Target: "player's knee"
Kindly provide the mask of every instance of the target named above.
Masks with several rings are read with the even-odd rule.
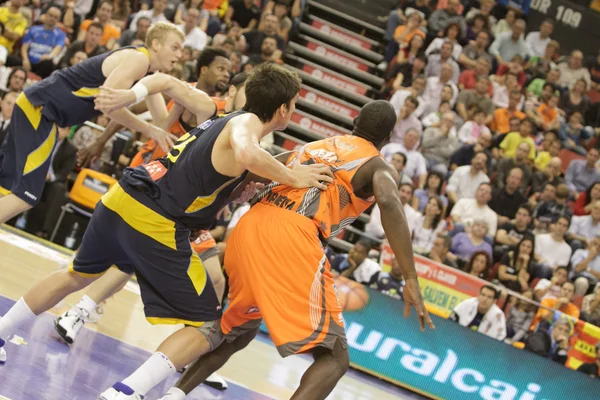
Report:
[[[236,352],[241,350],[245,348],[256,336],[258,333],[259,329],[258,327],[253,329],[252,329],[237,337],[233,342],[235,349]]]
[[[220,324],[220,319],[215,321],[205,322],[203,325],[197,328],[200,333],[205,336],[206,339],[210,346],[210,351],[215,350],[223,342],[224,336]]]
[[[313,350],[313,357],[315,361],[323,357],[329,358],[332,362],[332,368],[331,373],[339,379],[346,373],[349,368],[350,364],[348,349],[347,347],[341,339],[337,339],[333,349],[322,347],[318,347]]]

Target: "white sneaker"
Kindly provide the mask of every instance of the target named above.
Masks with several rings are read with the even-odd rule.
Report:
[[[76,307],[66,312],[55,320],[55,328],[57,332],[67,343],[72,344],[83,326],[89,317],[88,313],[84,310]]]
[[[102,317],[104,313],[103,306],[104,303],[101,303],[93,310],[86,322],[95,323],[97,323]]]
[[[144,396],[136,393],[130,388],[128,386],[118,382],[110,388],[105,391],[99,396],[97,400],[143,400]]]
[[[212,373],[203,383],[206,385],[218,390],[224,391],[228,388],[228,384],[227,383],[224,379],[223,377],[216,373]]]
[[[0,364],[4,364],[6,362],[7,358],[7,354],[4,348],[5,347],[0,347]]]

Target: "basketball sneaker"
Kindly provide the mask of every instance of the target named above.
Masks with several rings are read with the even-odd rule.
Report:
[[[6,362],[7,358],[7,354],[4,348],[5,347],[0,347],[0,364],[4,364]]]
[[[55,320],[55,329],[64,341],[71,345],[89,317],[89,314],[84,310],[78,307],[74,307]]]
[[[143,400],[144,396],[136,393],[128,386],[120,382],[117,382],[110,388],[105,391],[99,396],[97,400]]]
[[[218,390],[224,391],[228,388],[228,384],[227,383],[224,379],[223,377],[216,373],[212,373],[203,383],[206,385]]]

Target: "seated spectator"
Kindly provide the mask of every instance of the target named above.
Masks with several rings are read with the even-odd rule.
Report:
[[[534,240],[534,236],[524,236],[514,250],[510,250],[503,255],[501,259],[497,277],[500,283],[505,287],[516,292],[521,293],[528,289],[530,283],[533,279],[535,273]]]
[[[16,100],[19,94],[15,92],[8,92],[2,99],[0,102],[1,111],[0,109],[0,149],[8,133],[8,129],[11,121],[12,114]],[[2,159],[0,155],[0,163]],[[440,189],[441,187],[441,181],[440,183]]]
[[[13,52],[15,43],[22,38],[28,25],[28,21],[20,9],[23,3],[22,0],[11,0],[0,8],[0,21],[4,26],[3,33],[0,37],[0,46],[6,48],[9,54],[6,65],[9,66],[20,65],[20,60],[16,57],[9,55]]]
[[[583,61],[584,57],[582,52],[578,50],[573,50],[567,62],[563,62],[558,65],[558,68],[560,72],[560,77],[558,84],[564,88],[572,88],[578,79],[584,79],[588,87],[591,85],[591,79],[590,72],[583,65]]]
[[[425,86],[425,78],[421,75],[413,79],[410,87],[402,87],[393,94],[390,101],[395,110],[397,115],[400,115],[402,109],[408,98],[411,97],[418,101],[411,100],[412,105],[417,105],[410,115],[420,116],[423,108],[425,107],[425,103],[422,97]]]
[[[525,104],[525,112],[528,117],[535,121],[536,125],[542,130],[544,126],[544,120],[538,111],[542,104],[549,104],[550,100],[554,94],[556,89],[554,85],[550,83],[545,83],[542,88],[541,95],[539,98],[531,94],[530,93]]]
[[[518,145],[515,158],[504,158],[498,162],[496,169],[496,186],[499,188],[505,188],[505,181],[510,171],[516,168],[521,169],[523,176],[520,188],[521,193],[526,193],[530,183],[533,173],[529,165],[527,157],[530,152],[530,144],[526,142],[523,142]]]
[[[390,163],[396,170],[401,178],[399,180],[400,184],[404,183],[413,184],[412,180],[409,176],[404,173],[405,165],[406,167],[407,158],[405,154],[401,152],[393,153]]]
[[[559,216],[557,220],[551,223],[549,233],[541,234],[536,235],[536,246],[535,251],[538,262],[538,268],[535,276],[542,278],[549,278],[557,268],[561,266],[565,267],[568,266],[571,259],[572,250],[565,240],[565,235],[569,228],[570,222],[567,216]]]
[[[512,168],[506,178],[504,188],[495,188],[492,193],[492,200],[490,203],[490,208],[498,214],[498,224],[501,225],[508,222],[514,218],[520,206],[526,203],[527,199],[520,191],[521,183],[523,179],[523,172],[520,167]]]
[[[434,127],[439,128],[441,124],[442,115],[449,112],[452,116],[454,122],[456,115],[451,109],[450,103],[444,100],[440,105],[437,111],[432,112],[422,117],[421,120],[422,123],[425,128]],[[449,136],[456,137],[457,135],[456,124],[453,122],[453,125],[451,129]]]
[[[540,307],[531,325],[530,330],[535,330],[541,322],[546,321],[544,322],[552,323],[557,320],[561,319],[561,313],[575,318],[579,318],[580,312],[579,308],[574,304],[572,302],[575,287],[572,282],[566,281],[561,287],[560,293],[558,299],[550,298],[543,299],[540,304],[545,307]]]
[[[112,19],[112,14],[114,6],[112,0],[102,0],[99,4],[93,19],[87,19],[81,23],[77,40],[84,40],[86,32],[92,22],[96,22],[103,26],[103,33],[101,38],[99,44],[110,49],[112,49],[119,39],[121,35],[121,32],[119,28],[111,23]]]
[[[65,33],[58,28],[57,24],[61,16],[61,12],[59,8],[55,6],[50,6],[44,15],[44,24],[31,27],[24,36],[21,48],[21,55],[23,62],[23,66],[27,71],[31,71],[43,78],[47,77],[54,71],[55,67],[53,60],[62,50],[64,46],[66,37]]]
[[[277,47],[277,43],[274,37],[265,36],[263,43],[261,47],[261,52],[258,54],[251,54],[249,58],[252,63],[259,64],[265,62],[270,62],[281,63],[281,51]]]
[[[543,170],[533,173],[531,181],[531,192],[535,198],[534,204],[540,201],[549,201],[554,199],[556,188],[559,184],[564,183],[564,179],[561,175],[562,165],[562,160],[558,157],[552,157],[549,162]],[[552,198],[546,198],[540,199],[539,194],[543,192],[548,184],[553,186],[553,193]]]
[[[537,297],[541,301],[547,298],[551,298],[558,299],[560,295],[561,288],[564,283],[568,281],[568,268],[565,266],[558,266],[553,272],[552,276],[550,280],[543,278],[539,280],[534,289]],[[537,245],[537,239],[536,241],[536,247]]]
[[[447,198],[441,194],[444,181],[443,175],[438,172],[432,171],[427,175],[425,187],[415,190],[411,205],[414,209],[422,213],[424,212],[427,205],[432,197],[439,197],[442,202],[442,210],[446,210],[448,203]]]
[[[369,285],[377,282],[381,267],[377,262],[368,258],[368,254],[372,247],[370,242],[364,239],[359,241],[349,250],[348,254],[338,255],[332,262],[332,269],[339,272],[341,276],[354,280],[359,283]]]
[[[546,131],[557,131],[560,127],[558,103],[560,99],[559,93],[553,93],[550,98],[548,102],[542,102],[536,111],[537,115],[536,122],[539,129]]]
[[[79,51],[74,54],[73,55],[69,61],[68,67],[74,66],[75,65],[84,61],[88,58],[86,53],[82,51]]]
[[[476,251],[484,251],[492,258],[492,248],[485,237],[488,232],[488,227],[486,222],[482,220],[474,220],[468,232],[462,232],[457,234],[453,237],[451,251],[457,258],[459,265],[466,263]]]
[[[58,132],[57,143],[52,153],[51,160],[51,164],[41,198],[40,203],[29,211],[27,221],[26,229],[27,231],[45,239],[48,239],[57,223],[61,210],[62,205],[64,204],[67,191],[67,179],[69,175],[74,169],[77,161],[76,157],[77,149],[67,138],[70,132],[70,128],[58,128]]]
[[[490,85],[490,79],[486,76],[481,76],[477,78],[477,82],[474,89],[463,90],[457,98],[456,109],[458,113],[464,121],[469,120],[469,112],[473,106],[477,106],[484,114],[483,123],[487,125],[492,122],[492,115],[494,111],[494,105],[488,96],[488,92]]]
[[[291,2],[287,0],[270,0],[265,6],[263,10],[263,15],[274,14],[279,20],[280,26],[277,32],[278,35],[282,37],[286,41],[288,40],[288,36],[293,24],[292,20],[288,16],[290,10],[290,6]],[[262,28],[259,24],[259,30]]]
[[[200,11],[194,8],[190,8],[187,13],[184,24],[178,25],[178,28],[185,34],[184,46],[190,46],[193,50],[202,51],[206,47],[208,40],[207,34],[198,27],[200,20]]]
[[[532,352],[558,363],[564,365],[567,359],[567,353],[569,349],[569,340],[573,330],[572,323],[566,318],[560,318],[551,327],[551,329],[547,329],[548,323],[541,325],[536,332],[529,336],[525,344],[525,350]]]
[[[390,138],[390,142],[395,143],[403,143],[405,134],[409,130],[414,129],[420,135],[422,131],[422,126],[421,122],[415,114],[415,110],[419,107],[419,102],[414,96],[408,96],[403,103],[400,109],[399,109],[397,122],[393,130]]]
[[[452,239],[448,236],[439,234],[434,241],[430,253],[425,255],[425,256],[436,262],[449,266],[453,268],[458,268],[456,262],[452,260],[449,256],[449,254],[452,242]]]
[[[146,35],[151,23],[150,19],[146,17],[139,17],[137,21],[136,29],[129,29],[123,32],[120,37],[118,43],[119,47],[131,46],[134,40],[145,42]]]
[[[478,79],[483,78],[487,78],[488,81],[487,94],[491,96],[493,93],[492,85],[489,79],[489,75],[491,64],[487,59],[481,58],[475,62],[475,65],[473,69],[467,69],[462,72],[459,78],[459,87],[461,90],[470,89],[476,89]]]
[[[545,53],[547,46],[551,41],[550,35],[552,34],[554,27],[554,22],[550,19],[545,19],[541,24],[538,31],[528,33],[526,38],[526,42],[531,50],[531,56],[536,57],[543,57]]]
[[[187,13],[190,8],[194,8],[200,12],[200,22],[198,26],[202,31],[206,32],[210,15],[208,11],[204,7],[204,0],[186,0],[178,4],[174,18],[174,24],[180,25],[184,23]]]
[[[574,215],[579,216],[586,215],[590,215],[591,213],[592,204],[599,200],[600,200],[600,181],[598,181],[589,186],[585,192],[581,192],[577,198],[574,209]]]
[[[532,321],[535,315],[535,306],[534,304],[523,299],[518,299],[517,303],[512,307],[511,307],[506,321],[507,329],[507,338],[505,339],[505,343],[510,344],[523,340],[527,334]],[[520,295],[525,299],[534,300],[534,292],[530,289],[528,289]]]
[[[417,219],[414,230],[412,242],[414,251],[419,254],[426,254],[430,253],[435,239],[439,234],[445,230],[446,226],[446,222],[443,220],[444,216],[444,207],[442,202],[438,195],[430,198],[421,216]]]
[[[494,258],[497,259],[510,248],[515,246],[522,240],[525,235],[533,235],[530,226],[532,219],[532,211],[528,204],[520,205],[515,217],[514,221],[509,221],[499,225],[495,238]]]
[[[444,57],[445,60],[450,58],[457,62],[462,52],[462,47],[459,43],[460,38],[462,37],[461,26],[454,22],[449,24],[448,24],[442,37],[435,38],[425,51],[425,55],[429,57],[437,53],[441,53],[445,43],[449,45],[449,57]]]
[[[595,351],[596,357],[594,362],[590,363],[584,363],[580,365],[577,369],[577,371],[581,372],[593,378],[599,379],[598,378],[600,375],[600,342],[598,342],[595,347]]]
[[[515,55],[519,55],[524,58],[531,56],[531,50],[523,37],[523,34],[526,29],[526,24],[524,20],[518,19],[512,26],[511,32],[497,34],[495,40],[491,45],[489,51],[491,55],[495,56],[499,66],[500,65],[505,64],[512,59]]]
[[[458,147],[458,141],[456,137],[451,135],[454,124],[454,114],[450,112],[446,112],[442,117],[439,127],[429,127],[424,131],[420,150],[425,158],[428,170],[438,172],[445,177],[448,172],[448,166],[452,155]]]
[[[516,154],[518,147],[521,143],[528,143],[530,147],[528,157],[532,162],[535,158],[535,143],[532,138],[532,136],[534,125],[530,119],[526,118],[521,121],[519,128],[519,132],[512,132],[506,135],[499,146],[503,153],[503,157],[510,158],[516,158]]]
[[[519,111],[518,106],[522,96],[521,92],[517,89],[513,89],[509,95],[508,107],[504,108],[497,108],[494,110],[491,128],[496,134],[505,135],[511,132],[510,127],[510,122],[512,118],[518,118],[520,121],[526,118],[526,113]]]
[[[425,57],[420,52],[419,46],[422,46],[423,40],[420,36],[415,36],[408,47],[399,51],[396,65],[393,66],[388,74],[388,81],[384,87],[384,91],[393,93],[400,90],[411,86],[416,79],[423,79],[423,84],[420,91],[416,96],[419,100],[423,92],[424,84],[424,79],[423,75],[426,63]]]
[[[485,132],[491,133],[489,129],[485,124],[486,112],[477,105],[473,105],[469,110],[469,116],[458,132],[458,139],[463,144],[472,144],[476,143],[480,135]],[[452,152],[455,151],[453,147]],[[492,114],[486,114],[490,116]]]
[[[583,300],[580,318],[596,326],[600,326],[600,286],[597,285],[592,293],[585,296]],[[598,345],[595,350],[598,351]],[[597,353],[597,358],[600,358]]]
[[[571,259],[571,264],[573,268],[573,275],[575,286],[575,294],[578,296],[583,296],[587,294],[590,287],[594,288],[600,279],[600,235],[596,235],[590,240],[586,249],[580,249],[576,250]]]
[[[589,86],[586,80],[582,78],[578,79],[570,90],[564,92],[560,97],[558,106],[562,117],[567,117],[576,112],[580,113],[582,116],[586,114],[591,105],[590,97],[587,94]]]
[[[234,24],[226,30],[225,33],[221,32],[217,33],[213,38],[212,42],[212,46],[221,47],[226,40],[232,40],[234,44],[234,49],[243,53],[245,53],[247,45],[246,39],[242,32],[242,29],[238,25]]]
[[[99,44],[100,39],[102,35],[103,29],[99,23],[94,22],[89,26],[85,36],[85,41],[75,41],[68,47],[59,65],[60,68],[64,68],[68,66],[72,57],[78,52],[81,51],[85,53],[88,58],[101,54],[107,51],[107,49]]]
[[[523,57],[519,55],[515,55],[507,64],[500,65],[496,71],[496,76],[500,77],[510,73],[516,76],[519,88],[524,87],[527,78],[524,69],[525,62]]]
[[[24,88],[25,84],[27,81],[27,72],[24,68],[20,67],[13,67],[8,76],[7,81],[6,88],[0,89],[0,95],[5,96],[9,92],[13,92],[20,93]]]
[[[573,160],[571,161],[565,174],[565,180],[569,190],[570,190],[575,198],[582,192],[585,192],[589,186],[598,181],[600,181],[600,171],[594,166],[600,158],[600,153],[596,148],[592,148],[587,153],[585,160]]]
[[[527,88],[527,93],[528,97],[532,95],[538,98],[542,96],[542,91],[547,83],[550,90],[551,93],[554,87],[558,87],[558,81],[560,77],[560,72],[557,68],[553,68],[548,71],[548,74],[544,74],[544,78],[537,78],[532,81]]]
[[[457,322],[463,326],[479,332],[497,340],[504,340],[506,336],[506,322],[504,313],[495,303],[499,296],[498,290],[494,287],[490,285],[485,285],[480,290],[478,297],[465,300],[456,306],[449,318]]]
[[[454,223],[454,228],[453,233],[462,232],[475,220],[481,220],[486,222],[488,231],[492,239],[495,235],[497,230],[497,215],[488,205],[492,194],[491,185],[485,182],[480,184],[474,198],[464,198],[456,202],[451,212],[451,216]]]
[[[536,229],[541,232],[547,231],[549,224],[557,221],[559,217],[565,217],[569,219],[572,217],[573,213],[568,205],[569,193],[567,186],[564,184],[559,184],[556,188],[554,199],[547,201],[540,201],[537,205],[534,214]]]
[[[587,150],[581,144],[591,137],[591,134],[584,129],[583,122],[584,122],[583,115],[579,112],[573,112],[568,118],[568,122],[560,122],[559,136],[563,146],[567,149],[584,156],[587,154]]]
[[[546,168],[549,163],[554,155],[551,153],[552,147],[553,142],[558,140],[557,136],[554,132],[550,131],[545,133],[541,145],[538,149],[538,152],[534,162],[534,168],[541,171]],[[556,154],[555,156],[559,156],[560,152],[559,150]]]
[[[473,145],[466,145],[459,148],[450,158],[450,170],[453,171],[459,167],[467,165],[471,163],[471,161],[476,153],[483,152],[487,158],[485,169],[488,170],[492,159],[492,155],[490,151],[490,148],[492,144],[492,135],[484,131],[479,137],[477,143]]]
[[[167,0],[153,0],[153,5],[152,9],[146,10],[141,10],[136,13],[135,14],[129,26],[129,30],[135,30],[137,27],[137,20],[142,17],[149,18],[152,24],[159,22],[169,22],[165,15],[165,11],[167,7]]]
[[[484,30],[478,33],[474,42],[469,44],[464,48],[462,53],[458,60],[465,68],[479,69],[479,73],[477,70],[475,76],[483,75],[481,71],[483,68],[487,68],[487,72],[485,75],[488,75],[492,64],[492,56],[488,53],[487,49],[490,39],[490,34]]]
[[[489,280],[489,275],[492,265],[491,259],[488,253],[484,251],[478,251],[473,253],[471,257],[463,269],[465,273],[479,278],[485,280]]]
[[[404,171],[413,181],[419,181],[419,187],[423,187],[427,174],[426,160],[418,150],[419,132],[415,129],[410,128],[405,134],[403,143],[390,143],[384,146],[381,150],[382,155],[389,163],[392,155],[398,152],[404,153],[407,157],[407,162]]]
[[[247,50],[248,54],[255,54],[260,53],[263,41],[265,36],[274,37],[277,42],[277,48],[283,52],[285,49],[285,42],[283,38],[276,33],[280,27],[279,20],[276,16],[271,14],[272,15],[265,15],[263,19],[263,26],[262,31],[254,30],[243,34],[248,44],[248,48]]]
[[[498,22],[492,31],[494,36],[498,36],[503,33],[510,32],[512,31],[512,27],[517,19],[517,10],[509,8],[506,13],[503,19]]]
[[[112,14],[112,23],[116,26],[122,31],[124,31],[126,24],[131,13],[131,6],[128,0],[118,0],[113,3],[114,6]]]
[[[476,41],[477,35],[483,32],[489,32],[489,28],[488,19],[484,15],[480,14],[475,14],[473,18],[467,20],[467,25],[466,44],[472,41]]]
[[[483,183],[489,183],[489,177],[486,175],[485,170],[488,157],[484,152],[475,153],[471,161],[471,165],[467,165],[456,168],[449,180],[446,190],[448,199],[454,203],[461,199],[471,199],[475,198],[475,194]],[[491,196],[491,187],[489,195]]]
[[[425,39],[426,35],[420,28],[422,21],[422,17],[420,13],[416,12],[410,14],[407,19],[406,25],[400,25],[395,29],[393,37],[395,41],[401,49],[404,44],[404,46],[409,45],[413,38],[417,36],[422,37],[420,38]]]
[[[472,22],[475,17],[479,15],[484,17],[486,21],[485,29],[489,31],[494,27],[498,20],[492,15],[493,8],[495,4],[495,0],[480,0],[478,9],[476,4],[470,4],[473,6],[466,15],[467,23]]]
[[[399,198],[403,205],[404,211],[406,218],[411,237],[416,226],[416,222],[421,214],[410,206],[414,190],[412,184],[406,183],[401,183],[399,187]],[[365,232],[377,238],[383,238],[385,235],[381,221],[381,214],[378,205],[375,205],[370,215],[370,220],[365,226]]]
[[[238,24],[242,29],[243,33],[253,31],[257,27],[261,17],[261,10],[258,8],[253,0],[231,0],[224,19],[225,25],[230,25],[234,22]]]
[[[449,65],[453,71],[451,79],[452,83],[458,84],[460,73],[460,68],[452,56],[452,44],[449,42],[445,42],[441,45],[441,49],[439,53],[429,55],[427,59],[427,64],[425,68],[425,75],[427,78],[439,76],[443,65]]]
[[[426,105],[423,115],[439,108],[439,104],[443,101],[449,101],[451,106],[453,107],[456,101],[459,92],[458,88],[454,82],[452,82],[453,69],[450,64],[443,64],[441,68],[440,76],[427,78],[425,90],[423,95],[423,99]]]
[[[497,76],[495,75],[491,78],[493,87],[492,102],[496,107],[507,108],[509,105],[510,92],[517,91],[521,92],[521,88],[519,84],[517,75],[510,71],[502,76]],[[522,109],[525,103],[524,95],[523,97],[522,94],[520,100],[517,106],[518,111]]]
[[[431,15],[428,22],[428,28],[432,35],[436,35],[441,38],[448,26],[452,23],[457,23],[460,27],[461,33],[466,35],[467,27],[465,18],[458,13],[458,9],[462,6],[459,0],[447,0],[447,7],[443,9],[436,9]]]

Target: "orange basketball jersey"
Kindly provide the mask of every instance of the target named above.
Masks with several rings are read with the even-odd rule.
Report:
[[[329,138],[307,144],[297,152],[291,155],[288,161],[288,166],[292,165],[297,156],[302,163],[316,162],[329,165],[334,173],[334,182],[328,185],[328,189],[324,191],[315,188],[299,189],[273,183],[267,186],[260,196],[262,203],[294,211],[309,218],[313,219],[323,239],[335,236],[346,226],[353,222],[356,218],[373,204],[374,198],[366,200],[357,197],[354,193],[351,182],[359,168],[374,157],[380,157],[379,151],[367,140],[350,135]]]

